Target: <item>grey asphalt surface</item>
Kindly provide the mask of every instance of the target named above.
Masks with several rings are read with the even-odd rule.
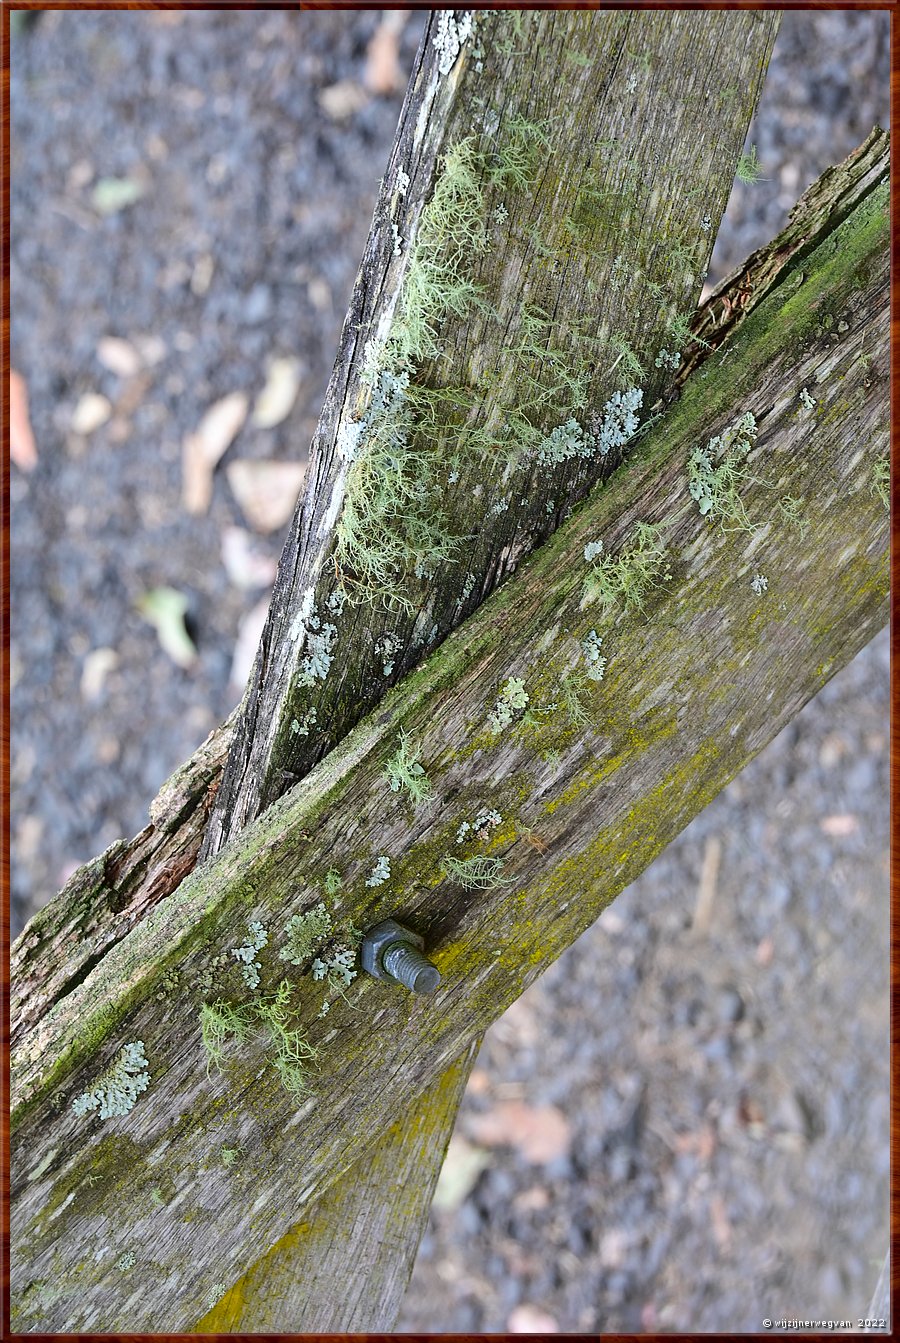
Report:
[[[220,558],[226,528],[249,528],[223,472],[231,458],[296,460],[311,437],[402,97],[365,91],[366,52],[380,13],[48,13],[14,39],[12,59],[12,365],[26,377],[39,460],[32,474],[12,470],[12,808],[14,932],[85,859],[143,826],[150,797],[240,697],[229,677],[238,632],[265,589],[236,587]],[[864,1314],[887,1246],[888,1024],[888,648],[883,634],[838,676],[488,1033],[460,1115],[441,1205],[434,1209],[397,1329],[433,1331],[759,1330],[765,1317],[850,1318]],[[712,280],[777,231],[801,190],[888,118],[887,14],[801,11],[785,17],[752,139],[766,180],[736,188],[716,248]],[[181,443],[211,403],[238,389],[255,396],[273,355],[300,360],[300,391],[291,414],[273,429],[243,428],[216,475],[209,514],[191,518],[181,507]],[[185,592],[198,659],[188,672],[174,666],[135,604],[161,584]],[[135,205],[101,218],[89,203],[98,179],[131,176],[146,186]],[[98,361],[98,344],[114,334],[141,352],[140,369],[121,377]],[[107,396],[111,417],[90,435],[73,432],[73,414],[85,392]],[[399,62],[409,69],[423,18],[412,14],[403,29]],[[86,669],[98,648],[115,653],[99,688]],[[284,533],[254,537],[256,550],[274,560]]]

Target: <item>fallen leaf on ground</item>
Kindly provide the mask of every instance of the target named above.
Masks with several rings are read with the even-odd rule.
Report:
[[[271,428],[282,422],[290,411],[296,399],[300,377],[300,362],[292,358],[275,358],[269,362],[265,386],[255,402],[252,419],[255,425],[261,428]]]
[[[389,95],[399,91],[406,83],[399,61],[399,39],[409,10],[386,10],[377,29],[370,40],[367,48],[364,80],[366,88],[373,94]]]
[[[32,814],[23,816],[16,828],[16,836],[20,859],[29,861],[36,857],[39,851],[43,836],[44,824],[41,818]]]
[[[852,814],[837,814],[824,818],[820,823],[820,828],[827,835],[834,837],[846,837],[856,832],[859,827],[859,821],[857,816]]]
[[[138,600],[137,607],[146,620],[155,627],[162,648],[175,663],[184,668],[190,667],[196,659],[197,654],[195,646],[186,628],[184,619],[189,603],[184,594],[170,587],[160,587],[147,592]]]
[[[197,430],[184,438],[182,450],[182,502],[188,512],[197,515],[207,513],[212,495],[212,479],[215,468],[243,425],[248,411],[248,398],[243,392],[234,392],[215,403],[204,415]]]
[[[79,435],[88,435],[103,425],[109,418],[111,411],[111,405],[108,399],[100,393],[85,393],[79,400],[75,408],[71,423],[72,430]]]
[[[116,213],[127,207],[136,203],[145,193],[146,187],[139,181],[132,178],[119,178],[108,177],[99,179],[91,193],[91,202],[95,210],[103,216]]]
[[[450,1140],[432,1200],[433,1207],[443,1211],[451,1211],[460,1207],[473,1188],[483,1170],[489,1166],[491,1159],[488,1152],[467,1142],[463,1137],[454,1134]]]
[[[95,701],[101,693],[107,674],[118,665],[119,657],[114,649],[102,646],[86,654],[81,679],[81,692],[83,699],[89,702]]]
[[[758,964],[765,967],[771,963],[774,955],[774,943],[772,937],[764,937],[759,943],[755,952],[755,958]]]
[[[244,590],[271,586],[275,578],[277,563],[275,559],[260,552],[254,545],[253,538],[244,528],[229,526],[223,529],[221,547],[222,560],[230,581],[237,587]]]
[[[361,85],[351,80],[343,80],[321,90],[317,100],[322,109],[329,118],[335,121],[347,121],[357,112],[369,102],[369,94]]]
[[[544,1210],[550,1205],[550,1196],[546,1188],[539,1186],[533,1186],[516,1195],[513,1200],[513,1207],[518,1211],[526,1212]]]
[[[271,596],[266,596],[251,609],[241,620],[234,651],[230,676],[230,685],[242,691],[251,673],[267,616]]]
[[[34,469],[38,461],[36,445],[30,424],[28,409],[27,387],[23,376],[14,370],[10,370],[10,458],[22,470],[28,472]]]
[[[162,338],[152,334],[135,336],[135,342],[143,362],[147,367],[152,367],[159,363],[166,357],[167,347]]]
[[[568,1154],[571,1140],[571,1129],[566,1116],[555,1105],[531,1106],[519,1101],[512,1100],[499,1103],[485,1113],[471,1116],[466,1126],[475,1141],[489,1147],[505,1145],[515,1147],[528,1162],[535,1164],[549,1163]]]
[[[94,168],[90,161],[82,159],[77,161],[68,172],[66,182],[67,191],[73,194],[79,192],[91,182],[94,176]]]
[[[137,373],[141,366],[141,359],[136,349],[127,341],[119,337],[107,336],[100,339],[97,349],[97,356],[100,363],[111,372],[120,377],[127,378]]]
[[[197,296],[202,296],[208,291],[215,269],[215,261],[212,255],[204,252],[198,259],[194,265],[190,282],[191,291]]]
[[[254,530],[263,533],[272,532],[283,526],[291,518],[306,472],[306,464],[275,461],[264,461],[240,459],[229,464],[226,471],[229,484],[241,508]]]
[[[732,1239],[732,1228],[725,1203],[720,1194],[713,1194],[710,1200],[710,1217],[714,1239],[721,1250],[726,1251],[730,1248]]]
[[[559,1325],[553,1316],[546,1311],[538,1307],[526,1304],[514,1307],[509,1316],[507,1326],[510,1333],[552,1333],[559,1332]]]
[[[491,1089],[491,1082],[490,1075],[485,1071],[476,1067],[470,1074],[466,1087],[466,1091],[471,1095],[482,1095]]]

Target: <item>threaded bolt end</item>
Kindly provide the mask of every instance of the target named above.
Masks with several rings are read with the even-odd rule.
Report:
[[[386,973],[412,991],[422,994],[429,994],[436,989],[440,981],[440,974],[436,967],[427,959],[419,949],[405,942],[397,942],[388,947],[382,957],[382,966]]]

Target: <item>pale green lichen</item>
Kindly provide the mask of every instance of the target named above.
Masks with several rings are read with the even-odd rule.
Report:
[[[580,646],[587,666],[586,675],[589,679],[598,681],[603,679],[607,660],[600,652],[602,645],[602,639],[593,628],[582,641]]]
[[[328,980],[332,987],[347,987],[357,977],[356,962],[356,954],[351,947],[338,947],[328,954],[315,960],[312,965],[312,978],[317,981]]]
[[[757,154],[756,144],[751,144],[749,150],[741,153],[736,168],[735,177],[743,183],[753,185],[762,179],[761,166]]]
[[[337,630],[335,624],[322,622],[313,608],[304,619],[305,646],[308,650],[300,665],[297,682],[300,687],[311,687],[317,681],[326,680],[333,658],[333,652],[337,636]],[[298,730],[303,731],[303,723]]]
[[[205,1304],[207,1312],[211,1310],[226,1292],[227,1286],[225,1282],[220,1281],[213,1284],[209,1290],[206,1297]]]
[[[680,352],[676,351],[670,351],[662,347],[658,353],[654,361],[655,368],[663,368],[669,371],[676,371],[680,366],[682,361]]]
[[[491,831],[502,823],[502,816],[495,808],[481,808],[472,821],[465,820],[459,825],[456,836],[456,843],[460,844],[474,838],[485,840],[490,836]]]
[[[283,980],[274,994],[258,1001],[255,1005],[256,1014],[268,1032],[270,1043],[266,1056],[278,1075],[285,1091],[294,1099],[299,1099],[310,1093],[308,1078],[308,1064],[317,1057],[317,1052],[300,1029],[293,1028],[288,1024],[293,1015],[289,1005],[291,990],[289,981]]]
[[[505,121],[503,141],[488,159],[486,166],[486,178],[492,185],[522,190],[531,186],[535,178],[540,151],[549,147],[549,121],[534,122],[517,113]]]
[[[512,723],[516,712],[527,708],[530,699],[524,687],[524,681],[519,678],[511,677],[501,687],[493,710],[488,719],[488,725],[491,732],[496,736]]]
[[[398,746],[396,752],[386,762],[385,773],[393,792],[405,791],[415,804],[423,802],[431,795],[432,787],[424,768],[418,759],[418,748],[412,745],[407,735],[402,731],[398,736]]]
[[[482,856],[476,856],[464,859],[460,859],[452,855],[445,855],[442,860],[443,869],[448,876],[466,889],[486,890],[512,884],[512,879],[503,877],[504,866],[502,859]]]
[[[79,1117],[93,1110],[99,1110],[100,1119],[127,1115],[133,1107],[138,1096],[148,1088],[150,1079],[143,1041],[133,1041],[123,1046],[112,1063],[90,1090],[78,1096],[73,1102],[73,1110]]]
[[[587,697],[587,687],[585,679],[576,672],[568,672],[561,678],[559,690],[560,690],[559,706],[563,711],[572,727],[579,728],[586,726],[590,720],[585,704]],[[601,657],[600,661],[603,665],[600,669],[600,675],[591,679],[602,679],[606,659]]]
[[[379,596],[387,608],[412,609],[402,590],[402,584],[410,569],[429,574],[440,561],[451,558],[458,543],[444,524],[439,502],[437,460],[429,445],[414,437],[415,417],[408,395],[409,373],[384,370],[379,374],[363,424],[364,430],[358,453],[350,468],[343,506],[337,526],[338,559],[345,582],[370,597]]]
[[[292,916],[285,927],[284,943],[279,950],[279,958],[296,966],[304,965],[329,937],[332,930],[332,919],[323,901],[305,913]]]
[[[248,924],[248,938],[240,947],[232,949],[231,953],[241,964],[241,974],[248,988],[254,989],[259,986],[261,964],[257,957],[257,953],[268,944],[268,935],[262,924],[257,921],[253,921]]]
[[[696,503],[701,514],[718,521],[725,530],[754,530],[748,516],[739,490],[752,479],[744,464],[757,436],[757,424],[752,412],[746,412],[720,434],[710,439],[705,449],[696,448],[688,460],[688,491]]]
[[[385,677],[390,676],[394,670],[396,658],[402,647],[400,639],[394,635],[389,633],[384,635],[376,642],[374,650],[376,655],[382,660],[382,670]]]
[[[873,463],[870,480],[870,492],[879,498],[886,509],[890,510],[890,458],[886,455],[881,455]]]
[[[342,879],[340,874],[337,869],[331,868],[326,874],[323,880],[323,887],[325,894],[332,897],[338,894],[342,888]]]
[[[224,1046],[230,1036],[241,1042],[246,1041],[254,1028],[262,1026],[268,1035],[266,1058],[278,1075],[282,1085],[289,1095],[296,1099],[309,1093],[307,1074],[308,1063],[316,1058],[316,1052],[300,1029],[289,1026],[289,1022],[295,1014],[290,1007],[291,986],[288,980],[282,980],[275,993],[238,1006],[220,1000],[202,1005],[200,1016],[202,1042],[207,1055],[207,1073],[211,1064],[220,1070],[224,1060]]]
[[[623,392],[618,391],[606,402],[601,413],[586,430],[573,418],[558,426],[542,439],[537,448],[537,460],[543,464],[554,464],[578,458],[587,460],[606,457],[613,450],[624,446],[636,432],[639,424],[637,412],[642,403],[643,393],[640,388],[633,387]]]
[[[809,529],[809,523],[803,512],[804,504],[801,498],[789,495],[785,495],[779,500],[778,507],[780,513],[787,522],[796,527],[801,538],[805,536]]]
[[[249,1035],[252,1028],[252,1010],[246,1006],[237,1007],[222,1000],[218,999],[211,1003],[202,1003],[200,1010],[201,1039],[207,1058],[207,1076],[211,1065],[221,1069],[224,1059],[224,1046],[232,1035],[239,1041],[245,1040]]]
[[[594,563],[584,585],[584,600],[588,603],[598,603],[605,617],[610,617],[620,608],[626,613],[633,609],[643,610],[645,601],[651,590],[669,577],[668,552],[662,538],[664,530],[660,524],[637,523],[629,540],[617,555],[605,553]]]
[[[368,887],[376,887],[381,885],[390,879],[391,873],[390,857],[381,854],[378,858],[370,874],[366,879],[365,884]]]
[[[311,728],[316,724],[317,714],[316,708],[312,706],[306,712],[302,720],[292,719],[290,729],[292,735],[299,735],[305,737],[309,735]]]

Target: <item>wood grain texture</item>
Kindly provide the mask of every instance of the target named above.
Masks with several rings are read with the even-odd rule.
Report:
[[[201,1333],[361,1333],[391,1328],[399,1312],[456,1115],[478,1049],[473,1045],[345,1172],[296,1224],[229,1290],[190,1332]]]
[[[547,433],[577,412],[583,418],[597,413],[618,388],[632,386],[617,340],[636,352],[647,407],[671,377],[655,360],[661,348],[675,349],[667,324],[692,315],[779,22],[778,13],[499,11],[479,19],[448,75],[439,74],[434,15],[425,30],[312,448],[307,493],[289,534],[255,665],[202,851],[208,857],[306,773],[405,674],[515,569],[601,477],[610,474],[617,455],[547,465],[528,453],[513,468],[504,453],[457,452],[463,430],[499,431],[519,414]],[[409,610],[385,610],[382,600],[364,598],[337,617],[327,616],[328,602],[343,588],[357,598],[354,574],[336,571],[335,526],[346,506],[348,467],[337,448],[339,431],[363,411],[365,395],[360,382],[367,338],[388,336],[401,303],[424,205],[444,170],[444,156],[463,141],[472,145],[484,177],[483,213],[490,246],[463,263],[465,276],[479,287],[482,303],[462,315],[448,312],[440,328],[440,354],[420,361],[413,383],[420,390],[456,388],[472,400],[465,416],[440,410],[416,429],[416,448],[442,458],[436,508],[460,543],[452,558],[419,578],[410,571],[397,587]],[[320,618],[337,626],[333,661],[326,681],[311,688],[300,684],[298,669],[309,650],[297,614],[310,599]],[[584,372],[584,416],[562,387],[546,400],[535,396],[535,386],[553,384],[553,350]],[[491,182],[509,147],[533,149],[527,187]],[[516,125],[539,126],[546,142],[517,138]],[[316,730],[303,737],[292,730],[314,707]],[[549,315],[537,337],[529,323],[537,310]],[[396,654],[387,663],[379,651],[390,638]],[[400,256],[394,256],[392,224],[403,238]],[[403,196],[397,183],[403,169],[411,182]]]
[[[13,1061],[17,1108],[12,1231],[19,1255],[18,1318],[27,1328],[189,1327],[215,1283],[233,1281],[297,1222],[297,1209],[325,1190],[600,911],[885,621],[887,512],[871,489],[872,466],[887,444],[887,188],[883,183],[803,263],[804,280],[793,286],[790,273],[688,385],[679,403],[607,486],[596,490],[559,533],[301,783],[155,909],[30,1031]],[[345,879],[338,914],[362,926],[395,912],[421,930],[444,979],[437,996],[421,1003],[371,981],[355,982],[323,1022],[309,977],[300,979],[295,1001],[319,1054],[314,1096],[298,1107],[267,1080],[261,1039],[233,1049],[224,1075],[205,1078],[192,989],[213,958],[238,944],[248,919],[261,918],[273,936],[262,965],[266,988],[280,975],[275,952],[286,917],[318,902],[317,880],[333,865]],[[748,409],[761,425],[744,499],[756,531],[724,531],[698,514],[686,492],[685,463],[690,452]],[[585,545],[602,538],[609,553],[618,554],[638,520],[662,525],[672,572],[638,610],[599,624],[596,609],[584,607]],[[538,724],[492,733],[486,723],[508,678],[522,678],[533,710],[548,710],[592,625],[603,631],[607,675],[589,688],[588,724],[575,730],[547,711]],[[126,1040],[145,1040],[151,1087],[124,1119],[76,1118],[70,1105]],[[478,851],[502,860],[508,886],[475,893],[456,886],[442,871],[460,823],[481,806],[495,806],[505,819]],[[416,739],[434,789],[431,800],[415,809],[388,789],[383,771],[401,725]],[[218,1149],[226,1138],[245,1148],[243,1183],[232,1183],[219,1168]],[[142,1275],[134,1286],[110,1267],[121,1245],[135,1251]],[[391,856],[392,879],[380,888],[365,885],[378,854]],[[786,494],[801,498],[803,528],[790,524],[778,508]],[[154,1209],[148,1194],[162,1183],[165,1206]],[[768,592],[752,591],[754,572],[767,575]],[[235,975],[221,989],[233,1000],[241,991]],[[811,412],[799,400],[805,386],[816,403]]]

